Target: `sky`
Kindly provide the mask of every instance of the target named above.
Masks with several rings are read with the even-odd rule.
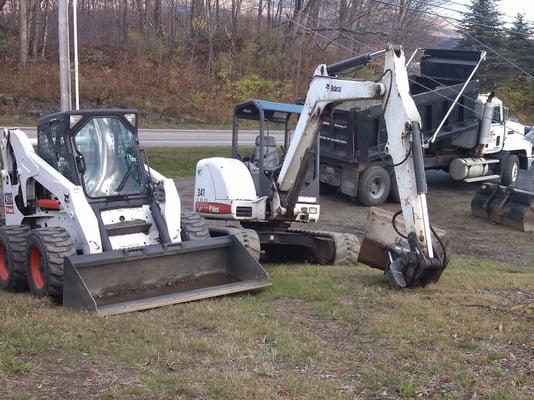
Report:
[[[501,11],[508,15],[515,16],[518,12],[525,13],[526,18],[530,20],[534,20],[534,2],[531,0],[501,0]]]
[[[525,19],[530,21],[534,21],[534,0],[500,0],[500,11],[505,14],[506,14],[504,18],[507,22],[511,20],[515,17],[518,12],[525,14]],[[462,3],[467,5],[471,3],[469,0],[462,0],[454,2],[458,4]],[[466,7],[463,7],[459,5],[452,7],[448,5],[451,8],[455,8],[462,11],[466,11]]]

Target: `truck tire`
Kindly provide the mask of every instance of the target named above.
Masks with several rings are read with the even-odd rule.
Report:
[[[27,241],[30,233],[30,227],[23,225],[15,225],[11,226],[4,226],[0,227],[0,287],[7,290],[16,291],[27,289],[27,283],[25,267],[25,258]]]
[[[514,154],[510,154],[502,160],[503,164],[501,170],[501,184],[504,186],[510,186],[515,187],[517,182],[518,175],[520,166],[518,156]]]
[[[205,222],[204,218],[195,212],[181,212],[181,240],[183,241],[202,240],[210,238],[210,234]]]
[[[37,297],[49,296],[56,301],[61,302],[63,295],[63,270],[65,258],[76,254],[74,243],[69,234],[63,227],[47,227],[35,229],[30,233],[26,249],[26,273],[31,294]]]
[[[378,165],[373,165],[363,171],[359,178],[358,187],[358,199],[360,203],[366,206],[378,206],[384,203],[387,199],[389,195],[391,187],[391,179],[386,169]]]

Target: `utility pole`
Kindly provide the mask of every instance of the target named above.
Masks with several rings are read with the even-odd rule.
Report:
[[[77,14],[77,0],[72,0],[73,16],[73,24],[74,46],[73,51],[74,49],[74,64],[75,96],[75,109],[79,110],[80,106],[79,101],[79,70],[78,47],[78,37]]]
[[[71,101],[70,74],[69,38],[68,7],[68,0],[58,0],[58,25],[59,47],[59,63],[60,85],[60,107],[61,111],[67,111],[72,108]]]

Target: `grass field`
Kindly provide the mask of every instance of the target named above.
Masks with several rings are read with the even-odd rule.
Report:
[[[169,178],[180,178],[193,177],[195,174],[195,166],[197,161],[203,158],[216,156],[227,157],[231,155],[231,147],[202,147],[180,148],[165,148],[151,147],[144,150],[146,150],[150,166]]]
[[[139,399],[383,399],[410,398],[435,399],[482,399],[501,400],[534,398],[534,269],[531,263],[514,265],[456,255],[438,283],[422,289],[395,292],[387,288],[381,272],[362,265],[350,267],[319,267],[311,265],[266,265],[272,280],[271,289],[255,294],[232,296],[105,318],[82,312],[69,311],[46,300],[35,299],[26,294],[0,293],[0,399],[64,398]],[[178,177],[193,176],[193,160],[222,152],[212,149],[148,149],[152,166],[167,175]]]

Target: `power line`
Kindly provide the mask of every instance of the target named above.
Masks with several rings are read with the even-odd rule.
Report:
[[[325,28],[329,28],[339,33],[339,35],[353,41],[354,42],[358,44],[363,46],[368,49],[371,49],[370,45],[360,41],[353,37],[348,35],[339,29],[333,28],[316,18],[310,16],[310,15],[306,14],[301,11],[296,11],[300,14],[325,27]]]
[[[409,7],[397,5],[398,7],[416,12],[427,14],[441,18],[456,28],[460,32],[466,36],[474,40],[488,50],[492,52],[508,63],[513,66],[517,69],[531,78],[534,78],[534,76],[515,63],[504,56],[491,47],[464,31],[461,31],[461,26],[457,25],[449,20],[458,20],[458,19],[447,17],[431,12],[420,10],[414,9]],[[387,3],[383,1],[379,0],[370,0],[377,3],[392,5],[391,3]]]
[[[498,56],[505,61],[531,78],[534,78],[534,76],[518,65],[501,54],[491,47],[487,45],[478,39],[471,35],[466,32],[462,32],[462,33],[478,43]]]
[[[423,88],[428,91],[431,91],[435,93],[439,96],[448,100],[454,103],[454,99],[451,98],[436,90],[434,90],[413,79],[408,77],[409,81]],[[357,53],[350,49],[332,40],[331,43],[348,51],[352,55],[356,55]],[[456,105],[477,114],[476,110],[469,107],[464,104],[456,103]],[[442,83],[431,77],[420,72],[420,75],[438,84],[438,85],[442,85]],[[296,24],[311,32],[315,32],[313,30],[295,21]],[[357,42],[354,38],[347,36],[347,38],[357,44]],[[492,118],[488,117],[481,116],[481,118],[486,118],[492,121]]]
[[[467,4],[449,0],[448,2],[447,0],[447,4],[451,4],[460,6],[468,8],[467,7],[469,6]],[[499,14],[507,18],[509,18],[515,20],[516,16],[512,16],[512,15],[500,12],[499,13]],[[525,22],[532,24],[534,24],[534,21],[530,20],[524,19]],[[460,12],[465,13],[469,13],[471,12],[465,11],[457,11]],[[509,22],[507,23],[511,23],[513,22]]]
[[[446,16],[433,12],[426,10],[415,9],[407,6],[403,6],[399,4],[389,3],[385,1],[377,0],[371,0],[373,2],[396,7],[403,9],[425,14],[444,19],[453,20],[460,23],[464,22],[464,20],[450,16]],[[521,32],[512,30],[505,28],[496,28],[505,32],[527,36],[532,35],[529,33]],[[421,4],[429,6],[429,7],[438,8],[450,11],[457,11],[446,7],[435,5],[428,3],[419,3]],[[496,27],[491,25],[473,22],[470,24],[490,29],[495,29]]]

